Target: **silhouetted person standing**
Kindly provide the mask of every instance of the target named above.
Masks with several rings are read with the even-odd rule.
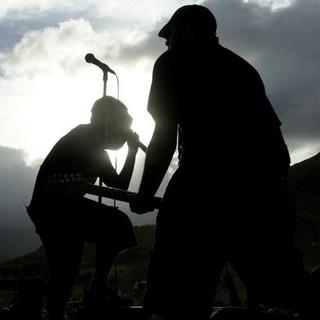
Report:
[[[158,213],[155,242],[151,254],[144,305],[146,310],[166,319],[208,319],[209,307],[213,303],[216,287],[223,267],[228,261],[233,264],[247,288],[250,302],[250,296],[258,303],[295,307],[301,312],[312,306],[309,275],[303,268],[301,259],[294,245],[294,233],[295,217],[289,207],[287,181],[290,162],[288,151],[280,129],[281,124],[266,95],[263,83],[257,71],[245,60],[219,44],[216,34],[216,19],[207,8],[197,5],[186,5],[177,10],[169,21],[159,32],[159,36],[167,40],[168,50],[159,57],[154,66],[148,109],[155,122],[155,129],[148,148],[138,199],[131,203],[131,210],[141,214],[152,210],[151,199],[157,191],[171,161],[177,146],[177,132],[179,128],[180,164],[169,183],[164,196],[163,204]]]
[[[95,272],[85,292],[87,298],[100,298],[104,296],[107,308],[108,301],[114,303],[116,298],[107,286],[107,278],[115,257],[120,252],[136,244],[133,228],[129,218],[122,212],[115,207],[107,206],[84,197],[85,193],[85,184],[75,182],[67,183],[49,183],[50,179],[66,175],[66,179],[71,178],[71,174],[80,174],[84,178],[94,183],[99,176],[108,186],[124,189],[128,188],[133,170],[138,146],[138,136],[130,130],[132,119],[123,103],[113,97],[107,96],[96,101],[93,106],[91,120],[89,124],[78,125],[58,141],[48,155],[41,166],[38,174],[31,203],[28,208],[28,212],[42,240],[48,262],[50,281],[50,287],[48,295],[48,309],[49,319],[57,320],[64,319],[65,308],[72,291],[75,279],[77,275],[82,255],[84,241],[96,243],[96,259]],[[128,153],[122,171],[118,174],[113,167],[105,149],[116,150],[128,142]]]

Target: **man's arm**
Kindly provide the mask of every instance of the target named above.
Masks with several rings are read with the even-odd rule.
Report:
[[[156,193],[167,171],[176,148],[177,138],[177,123],[174,121],[167,120],[157,121],[156,123],[153,135],[148,147],[142,178],[139,190],[137,200],[130,204],[131,210],[139,214],[145,213],[154,209],[152,205],[152,198]]]
[[[130,140],[128,140],[128,153],[123,167],[118,177],[118,185],[114,185],[114,187],[126,190],[130,187],[129,186],[134,168],[136,156],[138,149],[138,145],[134,142],[130,142]]]
[[[110,187],[126,190],[128,189],[131,179],[134,168],[136,156],[138,149],[138,145],[137,141],[139,141],[139,137],[136,133],[130,132],[130,139],[127,140],[128,147],[128,151],[126,159],[123,167],[120,173],[118,174],[112,165],[108,156],[106,160],[104,156],[103,162],[104,164],[100,167],[99,171],[98,176],[100,176],[103,182]]]

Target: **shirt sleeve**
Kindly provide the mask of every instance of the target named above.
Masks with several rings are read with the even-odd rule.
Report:
[[[175,101],[175,77],[174,68],[170,54],[166,52],[158,58],[154,66],[153,70],[152,81],[149,96],[147,109],[155,121],[176,117],[176,111],[177,107]]]
[[[101,150],[95,152],[95,154],[92,158],[94,159],[92,167],[94,167],[93,171],[95,178],[100,177],[105,184],[109,186],[113,186],[114,183],[118,176],[111,162],[108,154],[107,151]]]

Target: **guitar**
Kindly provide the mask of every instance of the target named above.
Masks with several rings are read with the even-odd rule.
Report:
[[[47,189],[52,193],[57,193],[62,194],[69,197],[75,197],[82,196],[85,194],[89,194],[103,197],[125,202],[131,202],[137,198],[137,193],[121,189],[110,187],[104,186],[100,186],[93,184],[93,180],[84,177],[77,173],[78,174],[57,174],[47,177],[48,187],[51,189]],[[153,197],[153,204],[156,209],[160,208],[162,200],[160,197]]]
[[[108,198],[125,202],[130,202],[137,198],[137,193],[132,192],[116,188],[108,187],[103,187],[91,184],[88,184],[87,187],[86,193],[90,194],[104,197]],[[157,209],[159,209],[161,204],[162,198],[158,197],[153,197],[153,206]]]

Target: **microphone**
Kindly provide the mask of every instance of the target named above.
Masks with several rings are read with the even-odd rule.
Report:
[[[146,153],[147,151],[147,147],[137,138],[133,135],[133,131],[132,133],[129,133],[127,137],[127,140],[132,142],[136,144],[140,149]]]
[[[147,151],[147,147],[139,140],[138,139],[137,143],[140,149],[146,153]]]
[[[116,75],[116,74],[109,66],[104,63],[103,63],[97,59],[95,57],[92,53],[87,53],[85,57],[85,61],[88,63],[91,63],[97,66],[103,70],[103,72],[109,72]]]

